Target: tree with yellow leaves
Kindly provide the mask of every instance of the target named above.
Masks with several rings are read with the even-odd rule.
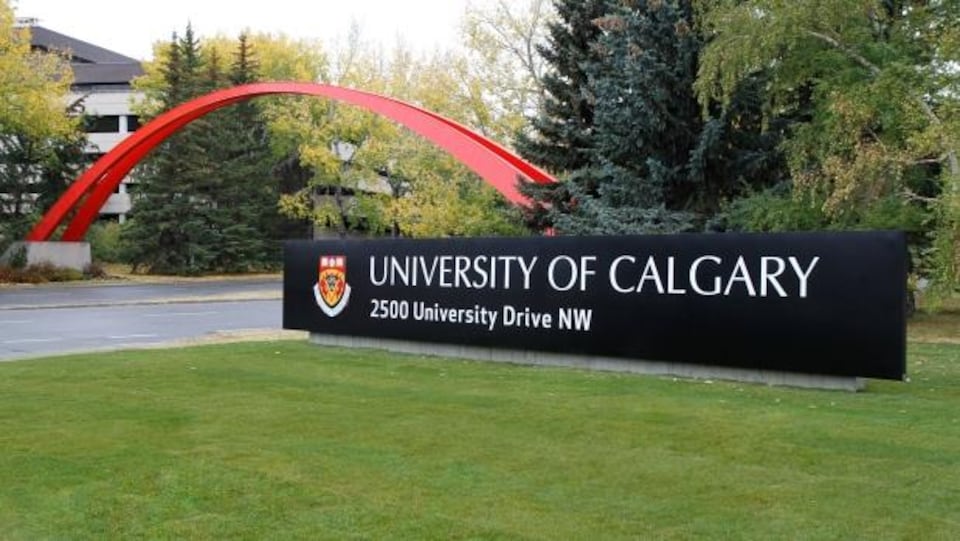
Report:
[[[522,232],[517,215],[493,190],[446,153],[397,124],[360,109],[323,100],[300,100],[270,110],[272,131],[280,140],[299,141],[297,148],[302,163],[314,173],[309,185],[299,192],[281,197],[281,209],[289,216],[308,218],[322,228],[343,235],[350,231],[377,234],[387,233],[420,236],[516,234]],[[365,45],[354,29],[346,44],[331,54],[330,70],[323,82],[374,92],[411,103],[476,128],[479,120],[492,115],[486,103],[473,99],[462,69],[466,59],[448,51],[420,57],[400,45],[387,56]]]
[[[66,99],[72,80],[72,72],[66,59],[50,53],[31,51],[29,28],[16,26],[14,13],[7,0],[0,0],[0,97],[0,132],[26,134],[37,137],[67,135],[75,129],[77,120],[64,113],[67,105]]]
[[[67,109],[78,111],[67,102],[72,75],[68,60],[56,54],[31,50],[29,28],[17,26],[14,14],[7,0],[0,0],[0,254],[10,242],[21,239],[40,213],[52,203],[78,174],[84,160],[83,153],[86,140],[79,128],[79,115],[69,113]]]
[[[932,276],[944,292],[960,283],[960,35],[960,3],[953,0],[906,1],[902,0],[752,0],[697,0],[700,28],[708,42],[701,57],[697,89],[704,109],[716,100],[727,104],[735,89],[746,79],[761,73],[767,79],[767,110],[771,117],[793,110],[798,119],[785,146],[793,178],[793,198],[824,216],[831,228],[894,228],[912,230],[919,246],[924,247],[923,238],[933,231],[932,255],[919,270]]]

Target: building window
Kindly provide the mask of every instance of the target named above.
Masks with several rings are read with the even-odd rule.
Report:
[[[118,133],[120,130],[120,117],[116,115],[109,115],[105,116],[90,116],[86,117],[85,126],[85,131],[88,133]]]
[[[127,115],[127,128],[128,132],[133,132],[140,128],[140,123],[139,116],[135,115]]]

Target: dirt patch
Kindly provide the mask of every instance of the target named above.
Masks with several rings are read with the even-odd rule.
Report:
[[[109,277],[103,281],[110,282],[119,281],[129,283],[196,283],[230,281],[244,281],[261,279],[265,280],[278,280],[282,278],[282,273],[278,272],[274,273],[225,274],[206,275],[193,277],[187,276],[174,276],[145,274],[132,272],[129,265],[121,264],[108,264],[103,267]]]
[[[935,343],[949,343],[953,344],[960,343],[960,311],[951,308],[935,314],[923,313],[916,314],[908,321],[908,338],[912,341]]]
[[[273,329],[243,329],[228,331],[220,331],[200,337],[196,337],[165,344],[164,347],[230,343],[249,342],[290,341],[306,340],[310,334],[304,331],[300,331]]]

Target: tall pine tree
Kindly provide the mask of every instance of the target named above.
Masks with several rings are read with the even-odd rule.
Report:
[[[22,132],[0,133],[0,254],[4,251],[9,243],[21,239],[37,219],[50,208],[82,171],[88,160],[84,153],[88,143],[86,135],[78,129],[71,133],[49,137]]]
[[[779,135],[764,136],[760,112],[761,100],[748,98],[759,89],[748,85],[734,99],[738,107],[724,110],[721,117],[704,119],[693,89],[702,39],[697,33],[691,0],[609,0],[589,5],[585,3],[557,1],[562,21],[552,28],[552,51],[543,51],[551,68],[550,81],[567,83],[566,95],[583,96],[590,117],[557,114],[557,109],[545,108],[533,124],[536,146],[520,146],[526,157],[561,174],[562,182],[553,188],[525,190],[537,200],[531,220],[533,226],[551,226],[566,234],[662,233],[702,228],[720,208],[724,198],[737,196],[747,186],[778,181],[784,165],[776,149]],[[576,54],[568,53],[572,40],[558,41],[556,31],[566,29],[572,36],[570,20],[587,26],[577,32]],[[728,162],[743,164],[743,169],[727,167]],[[562,42],[567,49],[556,48]]]
[[[577,211],[566,215],[557,223],[561,229],[578,233],[633,233],[672,232],[691,228],[693,219],[684,202],[687,160],[700,132],[700,108],[691,91],[696,73],[698,41],[693,31],[692,12],[688,2],[650,1],[613,2],[606,15],[594,21],[603,31],[594,46],[598,58],[585,68],[596,100],[594,128],[595,160],[586,173],[596,185],[585,190],[582,185],[572,191],[578,202]]]
[[[531,132],[519,134],[516,145],[519,152],[523,157],[559,175],[579,171],[594,164],[595,148],[593,136],[595,98],[585,68],[597,61],[598,54],[595,45],[601,31],[594,21],[607,13],[608,0],[555,0],[554,5],[558,18],[548,25],[548,45],[538,49],[549,67],[542,80],[544,95],[541,112],[531,121]],[[527,217],[531,226],[538,229],[553,227],[553,217],[569,211],[571,196],[568,187],[578,181],[570,179],[570,183],[547,185],[520,184],[521,191],[531,196],[534,203],[532,210]]]
[[[138,188],[134,202],[133,217],[123,230],[133,268],[161,274],[198,274],[211,269],[218,240],[215,230],[210,227],[211,213],[216,204],[211,175],[216,166],[209,157],[207,147],[211,141],[209,119],[200,118],[169,138],[145,160],[137,172]],[[203,93],[210,86],[205,80],[199,42],[194,35],[192,27],[188,26],[183,37],[173,36],[163,68],[165,86],[158,97],[164,111]]]
[[[275,266],[279,258],[279,238],[286,223],[279,215],[277,207],[279,180],[274,173],[277,160],[272,156],[266,120],[255,103],[244,101],[197,119],[158,148],[143,165],[137,177],[140,182],[133,218],[125,233],[135,265],[156,273],[191,274],[210,272],[243,272]],[[189,25],[183,38],[173,38],[163,65],[163,84],[151,90],[162,111],[188,100],[224,87],[250,83],[259,80],[258,65],[251,43],[245,34],[241,36],[232,62],[227,66],[216,48],[203,52]]]
[[[221,156],[219,171],[223,178],[219,199],[221,204],[217,226],[221,239],[216,262],[216,268],[228,272],[240,272],[268,266],[278,258],[278,245],[275,239],[279,225],[277,206],[278,184],[272,173],[274,163],[270,152],[267,125],[260,110],[254,102],[244,101],[222,111],[217,119],[218,130],[230,136],[221,138],[219,149]],[[248,84],[259,80],[258,63],[252,45],[244,33],[239,37],[237,50],[227,76],[230,85]]]
[[[595,21],[607,13],[608,0],[556,0],[555,5],[558,18],[548,26],[548,45],[540,48],[540,53],[551,69],[543,77],[544,98],[541,114],[532,120],[532,134],[521,133],[517,142],[517,148],[523,157],[554,172],[572,171],[591,164],[593,159],[594,147],[592,135],[595,99],[592,93],[585,67],[597,62],[598,54],[595,45],[601,31]]]

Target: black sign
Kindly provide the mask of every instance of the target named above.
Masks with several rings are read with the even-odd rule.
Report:
[[[284,285],[284,327],[320,333],[627,358],[814,374],[902,379],[905,374],[905,314],[907,251],[903,234],[891,232],[852,233],[457,239],[419,240],[395,239],[295,242],[286,245]]]

